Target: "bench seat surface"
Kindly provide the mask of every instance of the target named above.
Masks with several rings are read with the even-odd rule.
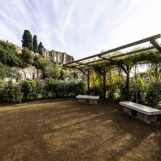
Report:
[[[143,105],[138,104],[133,102],[127,101],[123,101],[125,102],[120,102],[119,104],[126,107],[139,112],[147,115],[157,115],[161,114],[161,110],[160,110],[153,108]]]
[[[85,99],[94,100],[98,100],[99,98],[99,96],[95,96],[83,95],[79,95],[75,97],[78,99]]]

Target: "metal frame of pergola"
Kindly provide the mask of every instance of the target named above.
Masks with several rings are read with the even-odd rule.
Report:
[[[103,63],[106,61],[112,61],[116,62],[121,65],[124,62],[120,62],[117,58],[126,56],[139,53],[145,51],[153,49],[157,49],[158,51],[155,53],[161,53],[161,46],[158,42],[157,39],[161,38],[161,34],[157,34],[150,37],[145,38],[138,41],[133,42],[116,48],[110,50],[97,54],[80,59],[63,65],[64,67],[76,69],[80,70],[86,77],[87,75],[88,93],[89,95],[90,81],[90,75],[92,67],[93,66],[94,66],[98,63]],[[139,45],[141,45],[148,42],[150,42],[151,45],[147,47],[141,48],[140,48],[137,50],[132,51],[123,53],[121,52],[119,53],[118,51],[122,50]],[[104,69],[103,76],[103,99],[105,99],[105,92],[106,76],[106,72]],[[128,73],[128,69],[123,68],[124,72],[127,73]]]

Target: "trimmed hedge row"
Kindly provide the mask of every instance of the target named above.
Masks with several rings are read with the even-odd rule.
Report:
[[[38,83],[34,81],[29,80],[25,80],[18,83],[6,82],[0,82],[0,103],[19,103],[38,99],[55,98],[73,97],[79,94],[84,94],[86,89],[85,83],[81,81],[82,82],[71,82],[59,81],[55,81],[51,79],[52,80],[48,80],[42,81]]]

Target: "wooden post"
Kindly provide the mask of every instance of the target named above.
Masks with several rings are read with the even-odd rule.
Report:
[[[158,66],[158,65],[156,62],[155,69],[156,85],[156,109],[159,102],[159,95],[160,87],[159,80],[159,76],[158,69],[159,71]]]
[[[135,65],[135,80],[136,84],[135,89],[135,94],[136,100],[135,98],[136,104],[138,102],[137,99],[137,94],[138,90],[137,87],[138,89],[137,80],[137,70],[136,72],[137,68]]]
[[[107,70],[103,69],[103,102],[106,102],[106,71]]]
[[[88,95],[90,95],[90,70],[88,70],[87,73],[87,79],[88,91]]]
[[[126,85],[127,93],[126,94],[128,95],[126,96],[128,101],[130,100],[130,68],[128,64],[127,66],[127,80]]]

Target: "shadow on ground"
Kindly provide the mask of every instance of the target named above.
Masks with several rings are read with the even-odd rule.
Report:
[[[161,157],[160,153],[161,149],[161,126],[153,126],[137,120],[123,113],[119,108],[119,106],[113,104],[101,105],[91,105],[70,100],[65,101],[47,102],[32,104],[26,104],[16,107],[0,107],[0,160],[9,161],[16,161],[20,160],[29,161],[100,161],[139,161],[137,160],[146,161],[160,161]]]

